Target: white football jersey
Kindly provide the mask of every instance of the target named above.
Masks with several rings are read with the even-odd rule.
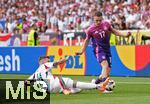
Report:
[[[32,80],[33,79],[47,79],[48,75],[50,78],[50,76],[54,77],[53,76],[51,72],[51,69],[55,66],[53,64],[55,63],[52,62],[49,62],[45,63],[39,66],[39,68],[35,71],[36,72],[32,74],[28,79]]]

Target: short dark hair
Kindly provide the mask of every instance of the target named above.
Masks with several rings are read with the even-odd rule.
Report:
[[[95,12],[94,16],[96,16],[101,17],[102,15],[103,14],[99,11]]]
[[[49,60],[49,56],[40,56],[39,59],[39,61],[43,59],[48,58]]]

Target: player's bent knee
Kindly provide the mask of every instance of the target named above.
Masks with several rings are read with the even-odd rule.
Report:
[[[108,64],[107,60],[105,60],[101,62],[101,66],[104,68],[108,68],[109,67]]]

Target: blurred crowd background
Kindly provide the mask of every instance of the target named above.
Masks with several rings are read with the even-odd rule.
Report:
[[[145,29],[150,29],[150,1],[148,0],[1,0],[0,3],[0,33],[11,33],[24,34],[28,34],[31,28],[33,27],[37,30],[39,34],[56,33],[60,34],[62,32],[74,31],[76,32],[80,31],[84,32],[92,22],[92,17],[94,12],[97,11],[102,11],[103,15],[103,18],[111,23],[112,23],[113,27],[120,30],[140,29],[147,30]]]

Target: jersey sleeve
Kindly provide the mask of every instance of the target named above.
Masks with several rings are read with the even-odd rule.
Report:
[[[92,35],[91,30],[89,27],[86,33],[86,37],[89,39],[90,39]]]
[[[54,67],[54,63],[52,62],[48,62],[44,64],[45,68],[48,72],[50,70]]]
[[[105,23],[109,31],[112,31],[112,26],[110,22],[106,21]]]
[[[109,24],[109,30],[112,31],[112,27],[111,23],[107,23]]]

